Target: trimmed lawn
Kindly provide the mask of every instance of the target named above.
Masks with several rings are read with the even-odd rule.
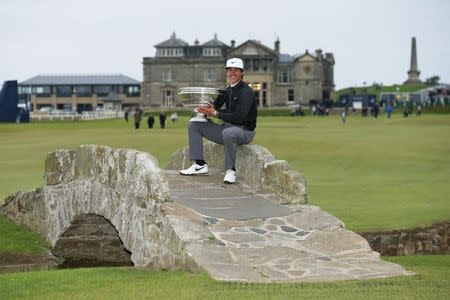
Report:
[[[37,255],[41,255],[45,254],[48,250],[50,246],[36,233],[28,229],[18,225],[12,221],[4,217],[0,216],[0,262],[2,253],[21,253]]]
[[[260,117],[255,144],[261,144],[274,154],[275,158],[287,160],[291,166],[305,176],[309,185],[310,202],[343,220],[349,229],[358,231],[406,228],[450,219],[450,183],[450,115],[425,115],[406,119],[396,115],[389,120],[382,116],[378,119],[350,116],[347,123],[342,124],[338,116],[320,117]],[[125,268],[95,268],[7,274],[0,274],[0,299],[47,299],[51,298],[90,299],[119,299],[130,298],[171,299],[175,298],[188,299],[296,299],[300,298],[379,299],[450,299],[450,256],[413,256],[409,257],[388,257],[384,259],[397,263],[419,275],[413,276],[361,281],[317,283],[263,284],[228,283],[214,281],[205,274],[194,275],[183,272],[156,272],[143,269]],[[131,123],[120,120],[18,124],[0,124],[0,204],[6,196],[19,190],[28,190],[41,185],[46,154],[58,148],[74,149],[81,144],[96,144],[119,148],[132,148],[148,152],[157,158],[161,167],[165,166],[174,150],[187,144],[186,127],[188,117],[181,117],[178,123],[169,123],[166,129],[159,128],[134,130]],[[0,252],[23,252],[40,253],[46,244],[34,234],[0,217]]]
[[[214,281],[205,274],[194,275],[183,272],[158,272],[141,269],[125,268],[93,268],[6,274],[0,274],[0,293],[2,299],[184,299],[450,299],[450,256],[412,256],[410,257],[390,257],[386,259],[400,264],[419,275],[369,280],[320,283],[253,284],[241,283],[227,283]]]
[[[383,116],[376,120],[370,117],[350,116],[347,123],[341,123],[338,116],[320,117],[260,117],[254,143],[262,145],[274,154],[276,159],[285,159],[298,171],[306,177],[309,187],[310,203],[318,206],[343,220],[349,229],[359,231],[407,228],[450,219],[450,183],[450,115],[428,115],[406,118],[395,115],[390,120]],[[165,166],[173,152],[187,143],[186,125],[188,117],[181,117],[178,123],[169,123],[166,129],[159,128],[134,130],[132,122],[127,123],[123,120],[18,124],[0,124],[0,201],[15,191],[31,189],[41,185],[46,154],[58,148],[72,149],[81,144],[96,144],[119,148],[133,148],[148,152],[157,158],[161,167]]]
[[[419,117],[405,118],[397,116],[390,120],[383,116],[377,120],[373,118],[351,117],[346,124],[338,122],[337,117],[296,119],[282,122],[274,118],[267,118],[258,133],[257,142],[267,147],[279,159],[285,159],[298,171],[305,176],[309,185],[310,203],[314,204],[342,219],[349,229],[359,231],[382,230],[405,228],[428,224],[441,220],[448,220],[450,216],[450,136],[450,115],[430,115],[423,118]]]

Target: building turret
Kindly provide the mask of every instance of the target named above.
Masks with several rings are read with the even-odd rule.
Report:
[[[274,44],[274,50],[277,55],[281,54],[280,53],[280,42],[278,37]]]

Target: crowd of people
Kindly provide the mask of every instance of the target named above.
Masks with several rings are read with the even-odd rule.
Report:
[[[345,123],[350,113],[353,114],[360,114],[364,117],[371,116],[377,119],[381,113],[385,113],[388,119],[392,117],[394,110],[394,106],[389,103],[382,103],[382,106],[375,102],[372,106],[365,106],[357,109],[353,107],[345,106],[342,111],[342,108],[334,109],[339,112],[342,122]],[[327,116],[331,114],[333,108],[318,104],[319,105],[313,105],[310,107],[311,115],[314,116]],[[422,113],[422,104],[413,105],[409,104],[402,107],[403,109],[402,114],[405,118],[411,115],[415,112],[416,116],[420,116]]]
[[[394,106],[388,103],[382,103],[383,107],[376,103],[369,107],[362,107],[361,109],[349,108],[347,105],[342,111],[339,109],[342,122],[346,122],[350,113],[355,114],[360,112],[363,117],[367,117],[369,114],[376,119],[383,111],[389,120],[391,118],[394,111]],[[135,130],[140,128],[140,124],[144,116],[142,109],[136,107],[133,112],[130,108],[125,111],[124,116],[125,120],[128,122],[130,117],[133,117]],[[312,116],[329,116],[332,112],[333,108],[324,105],[318,104],[310,106],[310,111]],[[422,113],[422,107],[419,103],[418,105],[408,105],[404,106],[402,114],[405,118],[413,114],[415,109],[415,114],[419,117]],[[291,108],[290,116],[305,116],[306,114],[300,105],[296,105]],[[167,115],[163,112],[158,113],[159,125],[161,129],[166,128]],[[147,127],[150,129],[154,127],[155,123],[155,116],[151,112],[147,117]],[[178,114],[174,112],[170,114],[170,118],[173,124],[178,121]]]

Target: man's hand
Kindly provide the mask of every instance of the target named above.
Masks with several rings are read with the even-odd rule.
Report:
[[[206,105],[208,106],[202,106],[197,108],[196,110],[200,113],[204,114],[208,116],[214,116],[214,115],[216,111],[213,105],[211,104]]]

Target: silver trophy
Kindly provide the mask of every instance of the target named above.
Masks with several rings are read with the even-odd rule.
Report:
[[[207,87],[182,87],[177,95],[184,107],[194,111],[197,115],[190,119],[191,122],[208,122],[204,114],[198,112],[197,109],[199,107],[206,106],[211,103],[218,98],[221,94],[221,90],[219,89]]]

